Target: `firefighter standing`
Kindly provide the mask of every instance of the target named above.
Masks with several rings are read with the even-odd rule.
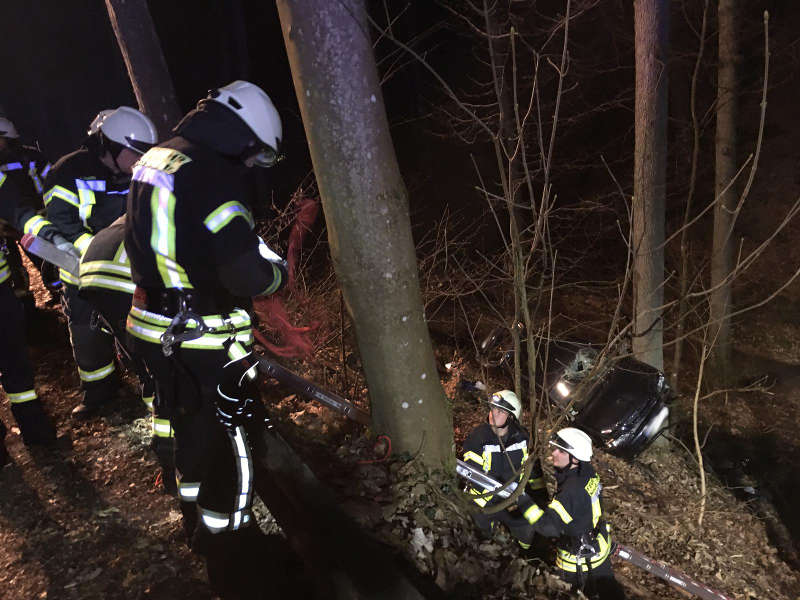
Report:
[[[193,550],[205,556],[210,583],[224,597],[260,598],[263,593],[262,566],[261,534],[250,513],[253,489],[253,471],[249,443],[257,443],[259,436],[247,434],[264,427],[264,412],[254,385],[255,371],[251,358],[252,331],[245,298],[275,292],[285,280],[285,263],[255,234],[253,216],[244,203],[243,167],[270,167],[278,161],[282,127],[279,116],[268,96],[256,85],[240,80],[212,92],[175,127],[176,136],[147,152],[134,169],[128,205],[125,244],[130,260],[136,289],[127,327],[136,340],[136,348],[156,378],[157,398],[167,404],[175,435],[178,488],[184,520]]]
[[[55,165],[46,179],[44,200],[48,217],[68,240],[83,254],[96,233],[108,226],[124,213],[132,168],[135,161],[156,142],[156,130],[149,118],[133,108],[123,106],[114,110],[101,112],[92,123],[85,144],[76,151],[61,158]],[[90,325],[92,307],[78,295],[79,278],[62,269],[60,273],[64,288],[64,308],[68,318],[71,341],[83,392],[82,402],[72,411],[75,417],[87,417],[93,415],[103,404],[111,399],[118,385],[118,379],[115,372],[113,340],[111,336],[99,329],[92,329]]]
[[[551,502],[542,508],[529,497],[521,496],[518,504],[525,518],[532,526],[534,532],[547,537],[558,538],[557,546],[556,569],[564,580],[583,590],[587,596],[608,599],[624,598],[623,593],[614,576],[609,556],[612,549],[609,526],[603,517],[600,498],[602,488],[598,476],[590,462],[592,455],[592,446],[590,437],[579,429],[568,427],[558,431],[550,442],[557,486],[556,492]]]
[[[94,235],[80,262],[79,295],[93,307],[94,321],[104,320],[95,324],[108,329],[120,345],[128,366],[137,374],[141,388],[141,396],[152,417],[152,436],[151,447],[156,454],[163,471],[163,485],[168,492],[176,492],[175,483],[173,448],[173,433],[168,419],[164,417],[164,406],[155,400],[155,383],[141,357],[132,351],[132,342],[126,331],[126,320],[132,305],[132,299],[135,286],[132,281],[130,263],[124,246],[125,226],[125,214],[111,224]]]
[[[13,123],[0,115],[0,171],[13,181],[24,199],[23,204],[26,208],[26,215],[29,219],[42,209],[43,181],[52,166],[37,148],[21,145],[19,135]],[[27,309],[32,309],[36,304],[29,287],[29,275],[22,262],[20,252],[16,242],[17,234],[5,235],[4,240],[7,252],[6,260],[11,271],[10,281],[16,295]],[[45,285],[52,289],[52,284],[43,268],[43,262],[36,257],[29,257],[36,267],[42,272]],[[25,223],[7,224],[18,232],[33,233],[23,228]]]
[[[0,248],[0,381],[11,406],[11,410],[19,426],[25,445],[50,444],[55,441],[55,428],[44,410],[34,387],[33,371],[28,354],[25,331],[25,315],[23,307],[10,285],[11,270],[7,264],[5,248]],[[64,249],[71,246],[48,221],[35,213],[39,197],[28,187],[27,176],[20,177],[15,163],[5,163],[0,171],[0,218],[17,231],[40,235]],[[0,118],[0,156],[8,156],[18,136],[13,124],[5,118]],[[3,441],[6,431],[5,427],[0,420],[0,465],[7,463],[8,457]]]
[[[491,478],[502,483],[513,480],[521,483],[524,476],[523,466],[528,457],[529,433],[519,422],[522,407],[518,397],[511,390],[503,390],[492,394],[489,401],[490,407],[488,422],[481,425],[470,434],[463,446],[463,460],[482,470]],[[495,523],[504,523],[523,548],[528,548],[531,536],[530,525],[515,507],[488,514],[482,512],[474,513],[473,518],[483,535],[490,536]],[[546,499],[546,489],[540,463],[537,458],[525,487],[527,493],[533,498]],[[470,488],[470,493],[477,496],[473,500],[481,508],[499,503],[503,498],[486,495],[482,489]]]

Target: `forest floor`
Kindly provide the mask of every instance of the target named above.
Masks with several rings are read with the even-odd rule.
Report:
[[[34,277],[39,311],[30,333],[37,388],[59,428],[59,446],[54,449],[27,449],[13,429],[6,439],[13,461],[0,471],[0,599],[212,599],[201,561],[187,549],[176,501],[161,491],[156,460],[148,448],[148,419],[129,375],[116,403],[88,422],[70,420],[69,411],[79,402],[79,387],[62,318]],[[266,385],[264,396],[285,436],[321,479],[335,490],[345,510],[437,584],[447,598],[493,598],[572,597],[563,584],[551,576],[545,562],[521,556],[513,541],[502,530],[491,540],[480,540],[450,491],[428,479],[415,462],[394,458],[376,462],[371,443],[357,426],[320,407],[305,402],[275,386]],[[800,570],[792,543],[774,530],[797,532],[787,515],[797,506],[794,460],[782,470],[757,461],[760,474],[735,457],[736,466],[760,489],[767,474],[782,473],[780,481],[791,482],[795,490],[756,503],[717,472],[708,474],[708,489],[703,526],[697,526],[700,498],[697,462],[678,442],[670,449],[649,451],[631,463],[599,452],[595,462],[604,486],[605,507],[616,539],[682,571],[733,598],[797,599],[800,588]],[[733,393],[706,401],[704,423],[715,423],[714,440],[721,433],[732,437],[721,456],[744,440],[769,439],[769,434],[798,420],[797,373],[784,366],[770,395]],[[459,381],[481,376],[459,348],[439,344],[436,348],[442,382],[452,407],[457,445],[485,418],[485,408],[459,390]],[[615,571],[630,598],[682,598],[681,594],[654,577],[615,559]],[[325,366],[288,365],[335,390],[339,379]],[[770,371],[771,364],[757,363],[747,354],[750,376]],[[262,509],[260,523],[273,533],[278,527]],[[486,383],[505,387],[502,372]],[[8,406],[1,407],[2,418],[11,424]]]

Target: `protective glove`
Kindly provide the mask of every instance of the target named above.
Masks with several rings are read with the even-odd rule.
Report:
[[[284,272],[288,272],[288,262],[276,253],[265,243],[263,239],[259,237],[259,254],[266,260],[279,266]]]
[[[51,241],[58,249],[71,255],[80,260],[81,255],[77,248],[59,233],[55,233],[52,237]]]

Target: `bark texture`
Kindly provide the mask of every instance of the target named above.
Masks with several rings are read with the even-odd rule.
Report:
[[[667,94],[668,88],[666,62],[668,39],[668,0],[635,0],[635,51],[636,71],[635,94],[635,144],[633,226],[634,271],[633,275],[634,319],[633,350],[636,358],[663,370],[663,323],[661,319],[661,308],[663,304],[665,195],[667,126]]]
[[[736,118],[738,113],[736,67],[738,48],[736,24],[737,0],[718,0],[718,71],[715,152],[715,193],[716,197],[711,264],[711,283],[712,291],[709,303],[711,325],[709,338],[712,344],[710,367],[716,384],[725,384],[728,378],[731,355],[731,322],[727,319],[732,307],[731,281],[726,281],[734,266],[733,230],[737,200],[737,185],[730,185],[736,175],[737,167],[736,155],[737,151]]]
[[[181,116],[173,85],[146,0],[106,0],[109,18],[121,51],[140,110],[152,119],[157,129],[160,141],[165,139]]]
[[[394,450],[418,454],[427,465],[440,466],[453,460],[453,440],[451,418],[439,380],[422,305],[414,245],[411,233],[407,193],[398,168],[382,98],[363,0],[278,0],[278,8],[294,82],[326,218],[331,255],[348,311],[352,317],[370,394],[374,428],[391,436]]]

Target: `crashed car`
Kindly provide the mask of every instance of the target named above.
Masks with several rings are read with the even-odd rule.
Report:
[[[627,458],[632,458],[643,452],[660,433],[669,413],[668,403],[672,398],[672,393],[663,373],[654,367],[628,356],[609,360],[603,364],[598,362],[598,352],[591,347],[583,346],[578,349],[560,372],[548,392],[551,401],[564,410],[575,426],[583,430],[593,438],[594,442],[612,454]]]

